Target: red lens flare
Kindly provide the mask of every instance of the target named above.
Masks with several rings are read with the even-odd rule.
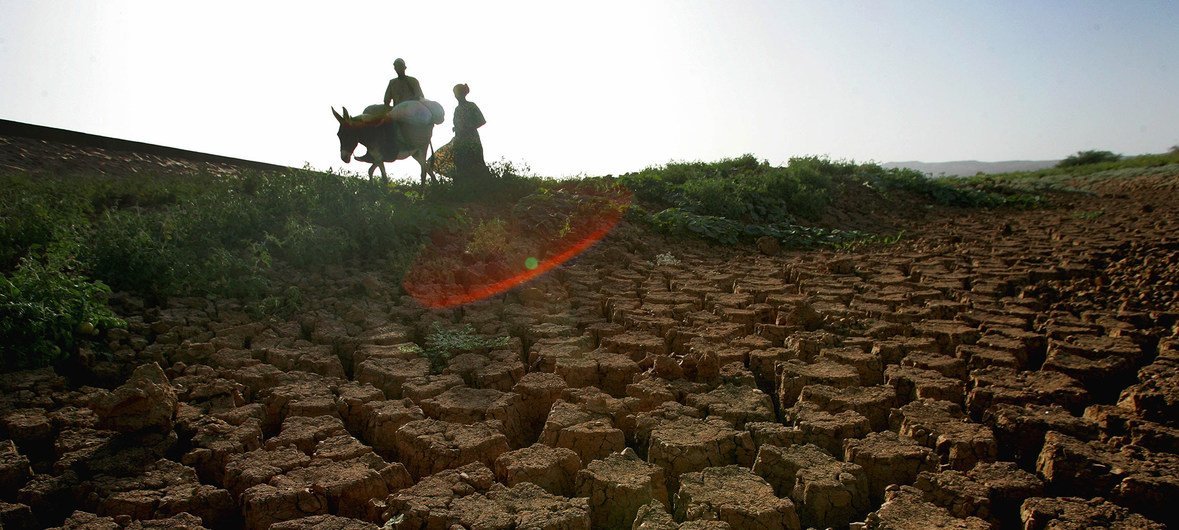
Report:
[[[473,256],[469,250],[475,237],[470,231],[433,234],[430,242],[418,255],[403,281],[405,291],[424,306],[437,309],[454,307],[489,298],[540,276],[583,253],[611,232],[621,219],[631,201],[631,192],[620,186],[587,186],[571,182],[522,199],[513,210],[510,219],[501,225],[507,244],[496,252]]]

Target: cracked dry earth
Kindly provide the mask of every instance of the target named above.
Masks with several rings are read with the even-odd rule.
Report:
[[[1179,495],[1179,344],[1176,296],[1179,273],[1179,175],[1096,184],[1093,195],[1065,195],[1056,209],[931,215],[898,245],[847,252],[799,252],[773,256],[671,244],[627,226],[569,265],[504,296],[453,310],[427,310],[397,292],[395,279],[341,268],[297,280],[309,300],[292,321],[255,320],[230,300],[176,299],[159,309],[120,295],[113,302],[131,325],[109,336],[118,358],[93,368],[105,388],[72,385],[50,370],[5,374],[0,382],[0,525],[4,528],[506,529],[1095,528],[1158,528],[1179,524],[1179,512],[1168,504]],[[436,375],[417,346],[434,322],[469,324],[486,336],[511,335],[508,347],[457,355]],[[651,258],[667,251],[681,263],[655,266]],[[1075,215],[1103,208],[1100,217]]]

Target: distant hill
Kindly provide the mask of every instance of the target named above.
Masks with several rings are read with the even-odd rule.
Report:
[[[966,161],[935,162],[931,163],[915,161],[893,162],[881,164],[886,168],[907,168],[912,169],[935,176],[972,176],[980,172],[990,174],[1020,171],[1033,171],[1055,166],[1060,160],[1028,161],[1012,161],[984,162],[970,160]]]

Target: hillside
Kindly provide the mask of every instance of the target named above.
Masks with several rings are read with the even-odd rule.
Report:
[[[932,162],[906,161],[902,162],[889,162],[881,165],[886,168],[909,168],[933,176],[973,176],[979,173],[988,174],[996,174],[1035,171],[1055,166],[1060,160],[1030,161],[1011,161],[983,162],[971,160],[964,161]]]
[[[424,189],[308,170],[256,167],[176,152],[144,152],[0,135],[0,346],[0,524],[5,528],[732,528],[1005,528],[1090,527],[1162,528],[1179,524],[1166,502],[1179,488],[1179,161],[1172,156],[1051,172],[933,181],[916,172],[807,156],[776,168],[749,156],[709,163],[671,163],[612,178],[557,181],[503,171],[481,188],[442,183]]]

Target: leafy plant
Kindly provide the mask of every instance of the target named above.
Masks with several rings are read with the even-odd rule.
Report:
[[[430,360],[432,369],[436,374],[445,368],[452,357],[463,353],[486,352],[492,349],[506,346],[509,342],[509,338],[505,336],[490,338],[477,335],[473,327],[468,324],[455,328],[446,328],[436,322],[432,327],[431,331],[426,337],[422,355]]]
[[[506,222],[498,218],[481,220],[473,229],[465,251],[479,258],[484,258],[503,254],[510,246],[509,236]]]
[[[69,259],[59,262],[52,259],[45,261],[25,258],[12,274],[0,274],[0,358],[3,362],[2,370],[10,370],[46,366],[75,354],[80,343],[97,338],[104,330],[127,326],[106,306],[106,298],[111,290],[103,283],[86,278],[73,270],[77,263]]]
[[[682,262],[670,252],[665,252],[655,256],[654,263],[656,266],[673,265],[678,265]]]
[[[1122,156],[1109,151],[1086,150],[1067,157],[1059,162],[1055,167],[1062,168],[1075,166],[1095,164],[1107,162],[1114,162],[1121,160]]]

